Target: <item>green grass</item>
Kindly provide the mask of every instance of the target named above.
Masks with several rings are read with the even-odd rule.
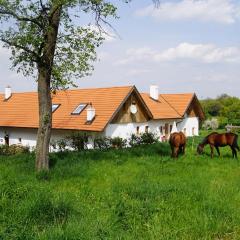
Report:
[[[205,148],[205,154],[201,156],[195,155],[195,147],[200,138],[195,138],[193,143],[189,138],[186,155],[176,160],[169,158],[170,150],[167,143],[121,150],[112,150],[104,152],[93,151],[78,153],[60,153],[51,155],[51,161],[52,167],[50,173],[43,173],[36,175],[34,171],[34,156],[30,154],[6,157],[0,157],[0,239],[92,239],[185,239],[240,239],[240,162],[231,158],[231,152],[229,148],[220,149],[222,156],[211,159],[209,148]]]

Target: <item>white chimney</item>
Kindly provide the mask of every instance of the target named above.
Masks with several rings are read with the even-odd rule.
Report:
[[[155,100],[158,101],[159,97],[159,89],[157,85],[150,85],[150,97]]]
[[[5,89],[5,100],[9,99],[11,97],[12,93],[11,87],[9,86],[8,85]]]
[[[88,107],[87,108],[87,122],[90,122],[94,119],[95,115],[96,112],[94,107],[93,107],[91,103],[90,103]]]

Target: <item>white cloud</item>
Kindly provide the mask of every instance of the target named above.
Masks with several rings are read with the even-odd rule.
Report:
[[[116,65],[124,65],[134,61],[140,61],[145,59],[150,59],[156,54],[155,51],[148,47],[145,47],[141,48],[131,48],[126,51],[126,56],[125,58],[120,60],[116,62]]]
[[[233,63],[240,62],[240,48],[234,47],[230,47],[220,48],[212,44],[198,44],[184,43],[180,43],[178,46],[161,51],[157,51],[150,48],[146,48],[130,49],[126,52],[126,57],[117,62],[121,65],[127,64],[133,62],[145,60],[149,61],[160,62],[165,62],[174,61],[179,59],[184,60],[192,60],[199,61],[205,63],[217,63],[222,62]]]
[[[95,25],[88,25],[84,28],[89,29],[100,34],[105,40],[107,42],[111,42],[115,41],[118,37],[113,31],[113,29],[100,28]]]
[[[152,71],[149,69],[141,69],[137,68],[135,69],[130,69],[132,70],[128,71],[128,75],[131,76],[137,76],[150,73]]]
[[[159,8],[155,8],[155,7],[151,5],[144,8],[136,11],[136,16],[150,16],[158,20],[169,20],[173,21],[178,20],[196,20],[205,22],[209,21],[226,24],[231,24],[235,22],[237,18],[239,18],[240,13],[239,8],[240,10],[240,5],[236,5],[230,0],[182,0],[178,2],[165,2],[160,4]]]
[[[155,55],[154,57],[156,61],[170,61],[178,59],[189,59],[198,60],[206,63],[225,62],[239,62],[240,60],[240,48],[235,47],[231,47],[219,48],[212,44],[198,44],[182,43],[177,46],[178,47],[172,48],[170,48],[160,53],[156,54]]]

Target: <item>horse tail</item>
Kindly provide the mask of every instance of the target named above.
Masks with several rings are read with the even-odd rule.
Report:
[[[234,137],[233,146],[237,148],[240,153],[240,149],[238,145],[238,135],[236,134],[234,134]]]

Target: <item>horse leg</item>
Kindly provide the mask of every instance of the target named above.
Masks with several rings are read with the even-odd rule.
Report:
[[[217,149],[218,156],[220,156],[220,151],[218,146],[215,146],[216,151]]]
[[[234,147],[232,146],[231,145],[232,155],[233,158],[236,156],[237,159],[237,153]]]
[[[210,145],[211,151],[211,158],[213,158],[213,156],[214,146],[212,145]]]
[[[178,155],[179,147],[175,147],[174,150],[174,157],[177,158],[178,158]]]
[[[174,155],[174,148],[175,147],[171,146],[171,150],[172,152],[171,156],[173,159]]]
[[[186,145],[184,143],[182,146],[182,150],[183,156],[185,153],[185,149]]]

